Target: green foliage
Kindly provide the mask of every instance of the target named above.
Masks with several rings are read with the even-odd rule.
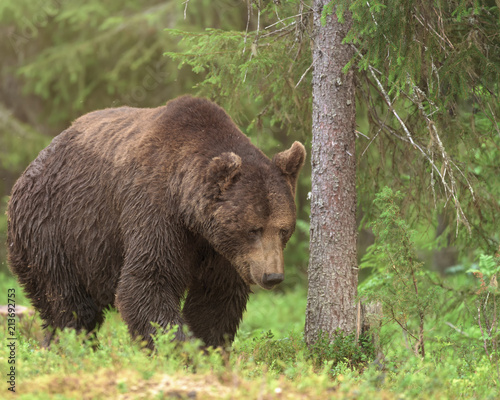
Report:
[[[498,317],[499,315],[497,299],[500,294],[498,283],[498,279],[500,276],[500,247],[499,252],[495,256],[481,255],[479,261],[478,268],[470,269],[466,272],[472,272],[479,281],[480,286],[474,297],[474,308],[477,309],[477,316],[478,332],[476,334],[477,339],[481,341],[483,345],[485,353],[491,361],[495,362],[498,370],[500,358],[500,333]]]
[[[479,260],[477,268],[470,269],[466,272],[480,272],[484,276],[490,279],[495,278],[493,277],[500,273],[500,259],[498,254],[495,256],[481,254]],[[491,287],[493,288],[496,286],[492,283]]]
[[[370,335],[362,335],[356,343],[354,332],[348,335],[338,330],[331,335],[324,332],[320,333],[318,339],[310,348],[310,356],[315,367],[319,368],[327,363],[330,367],[333,375],[337,375],[338,367],[343,363],[351,368],[358,369],[362,369],[370,361],[375,357],[375,351]]]
[[[257,365],[267,366],[269,370],[281,374],[286,373],[290,365],[296,363],[298,357],[306,350],[305,343],[300,335],[290,332],[290,336],[279,339],[275,339],[271,329],[258,337],[254,337],[251,341],[240,343],[238,351],[244,354],[245,359],[254,361]]]
[[[376,238],[375,242],[368,250],[362,261],[361,268],[373,268],[372,275],[362,284],[361,297],[365,296],[371,302],[382,302],[383,311],[389,320],[397,323],[414,343],[415,353],[424,356],[424,320],[428,314],[433,313],[433,307],[436,297],[435,288],[425,285],[424,281],[427,273],[422,268],[422,264],[418,259],[413,239],[413,233],[406,222],[402,217],[398,203],[404,196],[399,192],[394,193],[391,188],[385,187],[376,197],[374,201],[380,212],[377,220],[372,223],[373,230]]]
[[[134,2],[88,2],[83,5],[72,2],[54,2],[53,8],[43,6],[33,7],[30,2],[21,1],[14,4],[1,3],[0,14],[3,23],[12,26],[9,36],[10,48],[5,49],[9,65],[22,60],[15,73],[23,80],[23,93],[32,94],[44,101],[48,120],[53,124],[73,119],[86,110],[106,107],[111,104],[140,103],[152,105],[159,100],[158,93],[159,86],[167,81],[164,63],[158,67],[161,56],[160,49],[169,45],[168,37],[162,34],[166,16],[175,15],[178,10],[174,2],[158,3],[150,0],[142,6]],[[20,18],[17,14],[22,9],[24,15]]]
[[[451,270],[444,276],[439,276],[424,269],[418,260],[412,232],[403,218],[399,206],[403,198],[401,193],[384,188],[374,201],[379,211],[378,219],[372,224],[376,239],[366,254],[360,267],[372,269],[372,274],[360,287],[360,297],[369,302],[381,302],[383,310],[383,315],[379,330],[382,348],[386,351],[401,352],[404,347],[416,354],[438,360],[459,354],[464,362],[457,370],[462,375],[477,373],[477,364],[487,360],[496,371],[495,379],[500,381],[498,349],[500,334],[498,327],[498,310],[497,306],[498,288],[497,280],[500,270],[500,256],[479,255],[479,263],[468,270],[462,267]],[[394,339],[398,335],[398,331],[403,334],[404,342],[396,343]],[[476,283],[471,276],[471,271],[477,279]]]
[[[294,287],[286,289],[284,293],[273,289],[272,296],[269,296],[270,292],[257,289],[255,293],[251,295],[250,300],[247,306],[247,311],[244,316],[239,328],[237,340],[242,339],[251,339],[260,337],[270,330],[271,330],[277,339],[287,337],[290,332],[299,332],[304,328],[307,292],[305,287],[301,285],[295,285]]]
[[[4,195],[7,186],[22,172],[26,165],[37,155],[39,151],[49,143],[49,138],[35,131],[28,125],[21,122],[0,104],[0,244],[0,271],[5,269],[2,265],[6,257],[6,248],[2,245],[6,242],[7,220],[6,212],[8,200],[8,196]]]
[[[365,69],[370,65],[384,72],[390,87],[389,94],[413,90],[411,82],[421,83],[426,80],[426,95],[425,106],[431,109],[436,106],[445,108],[449,100],[457,97],[470,98],[470,88],[496,92],[500,74],[500,54],[498,50],[500,41],[496,34],[499,24],[499,7],[491,1],[475,1],[465,0],[424,2],[417,0],[405,1],[393,0],[373,1],[367,2],[359,0],[350,2],[340,1],[334,2],[352,13],[355,26],[345,39],[366,51],[358,67]]]
[[[244,115],[247,107],[257,107],[259,111],[251,120],[247,128],[250,133],[254,133],[261,129],[264,124],[271,127],[277,126],[289,133],[309,131],[310,119],[310,78],[306,77],[302,84],[298,85],[302,75],[311,64],[309,44],[301,40],[304,27],[308,23],[306,18],[296,19],[292,17],[301,2],[293,0],[282,4],[251,2],[253,19],[248,21],[252,30],[232,31],[208,28],[203,33],[174,29],[167,30],[172,36],[181,38],[180,44],[185,51],[169,51],[164,54],[178,62],[179,68],[185,65],[189,66],[196,74],[203,74],[203,80],[196,86],[198,93],[214,99],[221,104],[238,119]],[[281,17],[280,22],[274,23],[277,14]],[[258,14],[256,27],[255,14]]]
[[[499,185],[495,184],[499,165],[490,160],[500,157],[499,115],[500,49],[500,17],[498,5],[491,1],[419,1],[380,0],[374,1],[332,1],[342,11],[351,13],[354,25],[344,40],[356,48],[356,56],[351,62],[360,77],[358,91],[360,104],[369,121],[368,131],[373,141],[358,144],[364,157],[360,162],[360,169],[368,172],[360,176],[359,187],[363,187],[365,193],[376,181],[375,190],[389,184],[404,191],[421,220],[424,216],[431,221],[435,216],[434,209],[443,209],[447,219],[457,225],[460,242],[492,252],[498,245],[499,238],[495,229],[496,217],[499,213]],[[365,212],[370,212],[372,192],[360,199]],[[466,228],[459,231],[460,223]]]
[[[50,138],[40,134],[35,131],[29,126],[20,122],[12,115],[0,107],[0,114],[4,112],[3,119],[0,115],[0,132],[9,132],[9,134],[0,134],[0,168],[6,170],[18,173],[22,171],[25,166],[31,161],[36,154],[50,142]]]
[[[333,335],[321,334],[319,339],[311,347],[307,347],[302,334],[291,332],[284,338],[275,338],[273,332],[269,330],[247,342],[239,343],[237,350],[245,360],[254,362],[260,366],[265,366],[274,373],[283,374],[291,379],[296,375],[296,368],[291,367],[300,363],[309,363],[316,371],[327,370],[330,375],[334,377],[346,369],[355,370],[363,370],[374,357],[374,349],[369,336],[362,336],[357,344],[354,334],[346,335],[342,331],[337,331]]]

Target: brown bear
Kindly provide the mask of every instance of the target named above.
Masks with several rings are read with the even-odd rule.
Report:
[[[306,157],[304,146],[298,142],[269,160],[238,128],[222,108],[205,99],[182,96],[158,108],[144,109],[125,107],[95,111],[80,117],[39,154],[14,185],[8,208],[8,245],[9,263],[44,322],[47,331],[45,345],[49,345],[55,329],[69,327],[93,333],[103,321],[103,309],[116,305],[132,336],[144,338],[152,349],[153,322],[162,327],[187,324],[190,331],[208,346],[219,346],[233,340],[253,284],[269,289],[282,281],[284,276],[283,249],[294,231],[296,216],[294,199],[297,177]],[[178,328],[175,338],[183,340],[183,330]]]

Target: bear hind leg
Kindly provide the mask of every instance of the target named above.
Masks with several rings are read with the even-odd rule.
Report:
[[[43,327],[46,333],[42,346],[47,348],[54,341],[56,329],[73,328],[79,331],[88,331],[90,339],[95,339],[95,333],[104,320],[103,308],[96,304],[83,285],[78,283],[78,279],[73,272],[65,269],[64,264],[69,263],[65,259],[61,261],[57,258],[51,259],[47,257],[41,257],[34,263],[30,263],[30,253],[17,242],[10,239],[15,236],[10,233],[8,242],[9,246],[8,262],[12,271],[17,277],[26,294],[44,322]],[[47,271],[59,271],[59,274],[54,274],[50,280],[45,280],[40,277],[47,275]]]
[[[54,340],[57,340],[55,333],[57,329],[71,328],[76,330],[78,333],[82,332],[86,332],[86,340],[92,342],[94,348],[97,348],[98,344],[96,336],[97,331],[104,320],[104,310],[96,304],[96,303],[88,294],[85,289],[81,288],[65,291],[70,294],[66,297],[60,296],[53,296],[50,303],[51,313],[50,317],[44,319],[45,323],[44,326],[46,333],[43,346],[48,348]]]

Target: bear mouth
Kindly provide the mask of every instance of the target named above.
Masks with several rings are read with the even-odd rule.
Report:
[[[243,276],[244,281],[249,285],[257,285],[257,283],[253,278],[251,274],[252,273],[248,273],[244,278]]]
[[[258,287],[259,286],[266,290],[271,290],[278,285],[276,284],[270,284],[258,283]]]
[[[266,290],[270,290],[274,288],[274,287],[278,285],[274,283],[264,283],[262,276],[257,277],[257,278],[253,276],[252,271],[252,269],[250,265],[245,264],[245,267],[238,271],[240,275],[246,284],[250,286],[252,285],[256,285]]]
[[[255,285],[257,284],[255,280],[252,275],[251,270],[250,263],[249,265],[246,261],[242,264],[240,264],[236,261],[235,263],[233,260],[233,266],[237,272],[238,274],[247,285]]]

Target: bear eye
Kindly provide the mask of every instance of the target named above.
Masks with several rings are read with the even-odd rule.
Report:
[[[250,230],[248,233],[248,237],[253,240],[254,240],[261,236],[262,232],[263,232],[263,228],[257,228]]]
[[[281,239],[284,240],[288,237],[289,231],[286,229],[281,229],[279,234]]]

